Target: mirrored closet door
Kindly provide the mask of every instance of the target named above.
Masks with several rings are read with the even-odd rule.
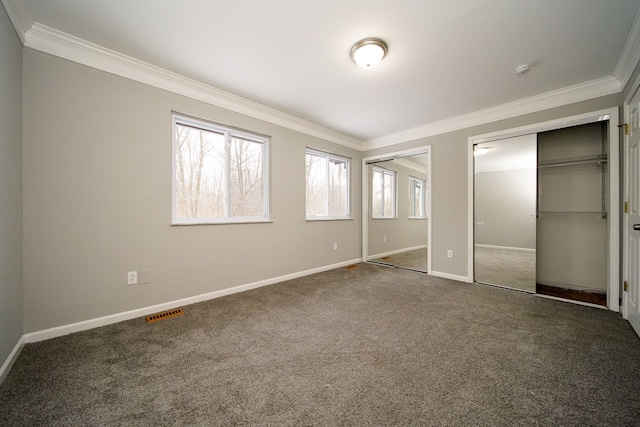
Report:
[[[478,144],[474,145],[475,203],[475,224],[474,269],[476,282],[518,289],[529,292],[536,292],[536,169],[537,149],[536,134]]]
[[[427,247],[428,235],[428,204],[429,194],[428,171],[428,153],[373,161],[366,164],[367,194],[367,214],[365,231],[367,235],[367,260],[375,263],[424,272],[428,269]]]

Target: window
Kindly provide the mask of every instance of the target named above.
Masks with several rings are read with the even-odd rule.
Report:
[[[373,166],[372,189],[373,193],[372,202],[372,214],[373,218],[396,218],[396,173],[397,172]]]
[[[345,158],[307,148],[305,161],[306,169],[306,219],[345,219],[350,218],[350,160]]]
[[[409,218],[426,218],[425,209],[425,203],[426,185],[425,180],[409,176],[409,191],[408,195],[409,203]]]
[[[172,224],[195,224],[269,221],[267,157],[268,153],[268,138],[223,127],[194,119],[173,115],[173,179]]]

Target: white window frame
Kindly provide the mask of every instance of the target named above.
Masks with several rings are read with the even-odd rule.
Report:
[[[341,156],[315,149],[307,147],[305,151],[305,165],[306,163],[306,155],[311,155],[327,158],[326,190],[327,188],[325,204],[327,213],[324,215],[308,215],[306,212],[306,190],[305,193],[305,219],[309,221],[336,220],[348,220],[352,219],[351,212],[351,159],[346,157]],[[347,198],[346,203],[347,211],[346,215],[330,215],[330,203],[331,205],[329,186],[329,169],[331,160],[335,160],[346,164],[347,180]],[[305,191],[308,183],[305,181]]]
[[[418,178],[413,176],[409,176],[409,219],[426,219],[426,179]],[[422,215],[416,215],[415,189],[418,182],[420,184],[422,196],[421,200],[422,210]]]
[[[394,170],[383,168],[376,166],[372,166],[372,174],[376,172],[383,173],[383,177],[385,175],[393,177],[393,185],[392,192],[393,204],[392,202],[393,211],[391,216],[384,216],[384,207],[381,215],[374,211],[373,210],[373,201],[375,197],[373,194],[374,187],[372,182],[372,200],[371,204],[372,212],[372,219],[397,219],[397,199],[398,201],[397,192],[397,172]],[[384,195],[384,191],[382,194],[383,199],[382,203],[383,208],[385,204]]]
[[[172,120],[172,225],[192,225],[271,222],[270,211],[270,172],[269,168],[270,138],[262,135],[221,125],[179,114],[173,112]],[[177,187],[176,176],[177,167],[176,144],[176,128],[178,124],[216,133],[224,134],[225,143],[224,180],[225,209],[224,217],[180,218],[176,217],[176,191]],[[231,204],[230,199],[230,154],[229,150],[230,142],[233,137],[263,144],[262,157],[262,167],[264,215],[244,217],[230,215]]]

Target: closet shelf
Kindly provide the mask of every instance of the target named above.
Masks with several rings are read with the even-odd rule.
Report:
[[[538,211],[537,214],[597,214],[602,216],[602,218],[607,218],[608,213],[605,211]]]
[[[568,158],[550,160],[544,161],[539,161],[538,166],[539,168],[567,166],[581,164],[597,163],[599,165],[603,163],[607,162],[607,154],[600,154],[598,155],[584,156]]]

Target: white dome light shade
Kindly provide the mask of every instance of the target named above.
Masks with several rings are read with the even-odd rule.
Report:
[[[474,149],[474,154],[475,156],[484,155],[488,153],[491,149],[493,147],[485,146],[486,147],[475,146]]]
[[[353,46],[351,50],[351,56],[355,63],[362,68],[366,69],[374,67],[383,59],[387,52],[388,48],[385,42],[379,39],[369,38],[360,41]]]

